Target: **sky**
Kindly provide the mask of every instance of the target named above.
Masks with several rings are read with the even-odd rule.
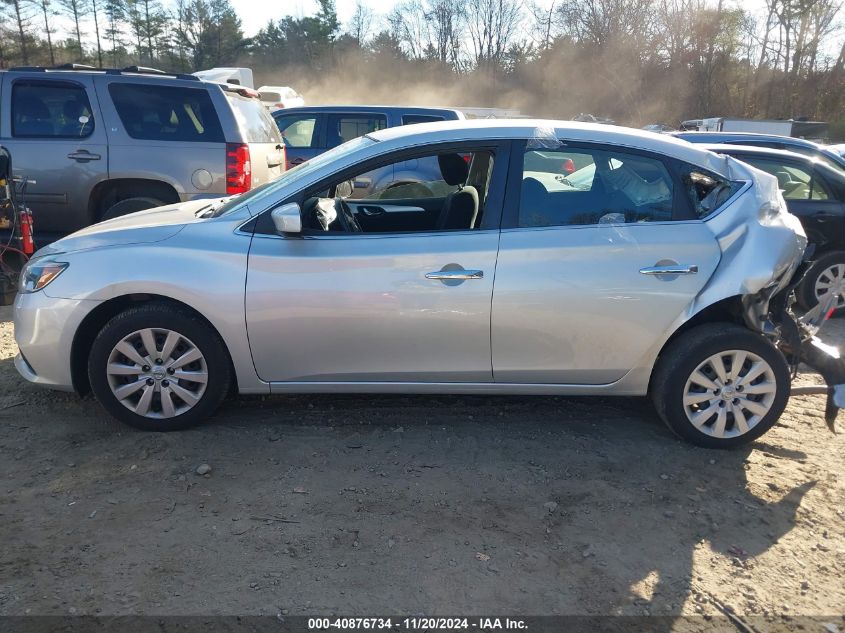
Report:
[[[317,9],[317,2],[313,0],[286,0],[277,4],[277,10],[271,10],[275,3],[252,0],[230,0],[241,19],[244,32],[248,36],[252,36],[271,19],[275,20],[289,15],[301,17],[315,13]],[[355,10],[356,0],[336,0],[336,7],[339,19],[342,24],[347,24]],[[365,4],[371,8],[377,14],[388,13],[396,4],[395,0],[365,0]]]

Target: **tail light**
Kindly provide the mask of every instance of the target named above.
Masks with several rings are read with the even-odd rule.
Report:
[[[570,157],[563,161],[562,167],[563,171],[568,174],[571,174],[576,171],[574,162]]]
[[[251,165],[249,148],[247,144],[231,143],[226,143],[226,190],[227,194],[239,194],[251,190]]]

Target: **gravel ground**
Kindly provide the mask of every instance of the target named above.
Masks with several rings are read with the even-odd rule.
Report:
[[[845,631],[845,481],[842,476],[843,435],[830,435],[821,419],[822,397],[794,397],[779,425],[750,448],[728,452],[707,451],[681,443],[663,427],[645,399],[491,397],[365,396],[256,397],[230,401],[212,421],[195,430],[169,434],[140,433],[112,421],[93,400],[35,389],[18,377],[11,361],[16,352],[9,308],[0,308],[0,573],[0,615],[121,614],[291,614],[457,613],[717,615],[731,609],[738,617],[782,621],[783,616],[830,615]],[[845,319],[828,323],[825,338],[845,344]]]

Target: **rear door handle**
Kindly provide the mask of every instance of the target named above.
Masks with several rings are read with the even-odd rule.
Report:
[[[68,158],[74,160],[78,162],[86,162],[96,160],[100,160],[101,156],[98,154],[94,154],[85,150],[78,150],[80,151],[73,152],[67,155]]]
[[[438,271],[426,273],[426,279],[437,280],[458,280],[479,279],[483,279],[483,271],[479,270],[449,270],[445,271]]]
[[[696,274],[698,273],[698,265],[688,265],[676,264],[674,265],[663,265],[640,268],[639,273],[646,275],[673,275]]]

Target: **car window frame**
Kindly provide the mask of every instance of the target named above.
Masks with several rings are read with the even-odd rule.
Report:
[[[11,139],[28,139],[45,140],[50,139],[73,140],[86,140],[94,136],[97,126],[97,118],[87,86],[83,83],[72,79],[62,78],[21,77],[13,79],[9,91],[9,120],[10,124],[9,133]],[[32,84],[68,86],[81,89],[85,96],[93,120],[90,132],[84,136],[74,135],[41,135],[15,134],[15,90],[18,84]]]
[[[681,177],[682,161],[654,152],[631,147],[595,142],[560,139],[560,146],[551,150],[560,152],[564,148],[571,148],[573,152],[589,152],[593,151],[616,152],[656,160],[664,166],[672,182],[672,219],[635,224],[639,226],[674,224],[681,222],[700,222],[704,220],[697,217],[691,202],[684,193]],[[519,218],[525,151],[536,149],[528,147],[528,139],[513,140],[504,209],[501,226],[501,230],[544,230],[596,228],[603,225],[597,224],[558,225],[523,227],[519,225]],[[612,224],[617,228],[634,224]]]
[[[261,212],[249,223],[255,236],[289,239],[371,239],[404,236],[424,236],[487,233],[500,230],[507,193],[512,155],[512,141],[506,139],[450,141],[421,145],[394,150],[350,166],[318,181],[284,199]],[[481,226],[475,229],[357,233],[335,232],[297,234],[292,236],[282,236],[276,232],[271,216],[273,210],[290,203],[296,203],[302,208],[304,201],[316,192],[326,189],[332,184],[350,179],[356,175],[391,164],[439,153],[467,153],[473,151],[490,151],[494,153],[494,166]]]

